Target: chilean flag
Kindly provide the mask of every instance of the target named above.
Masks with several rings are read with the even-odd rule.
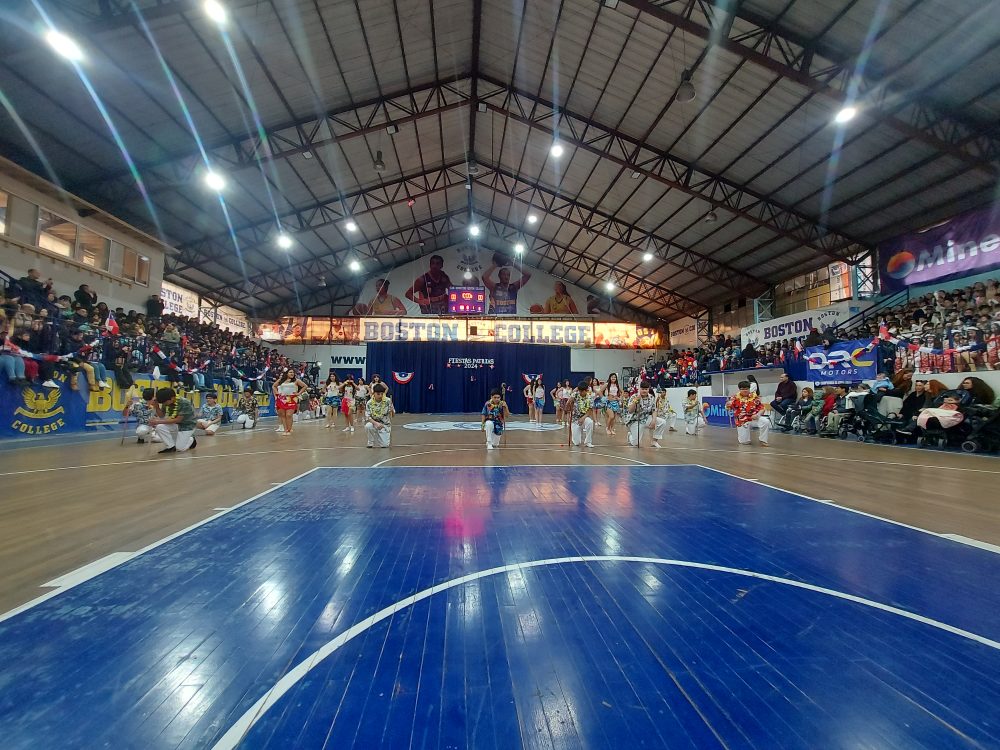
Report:
[[[119,326],[116,321],[113,312],[109,311],[107,319],[105,323],[105,327],[107,331],[110,335],[117,336],[119,333]]]
[[[413,379],[415,372],[401,372],[393,371],[392,375],[394,380],[397,384],[404,385],[409,383]]]

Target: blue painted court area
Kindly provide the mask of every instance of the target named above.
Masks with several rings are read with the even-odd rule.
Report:
[[[1000,745],[1000,555],[694,466],[642,467],[641,466],[319,469],[0,624],[0,744],[4,748],[500,748],[649,747],[692,748],[982,748]]]

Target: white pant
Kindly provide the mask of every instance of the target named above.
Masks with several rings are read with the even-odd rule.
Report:
[[[199,420],[196,424],[197,428],[203,429],[206,433],[206,434],[213,435],[215,434],[221,425],[221,423],[214,423],[210,424],[203,420]]]
[[[486,443],[488,448],[494,448],[500,445],[501,437],[503,436],[495,434],[494,429],[495,426],[493,420],[487,420],[485,423]]]
[[[371,421],[367,421],[365,425],[368,445],[380,448],[388,448],[390,444],[391,432],[391,426],[387,425],[378,426]]]
[[[762,415],[743,425],[737,426],[737,433],[739,444],[750,444],[751,440],[750,429],[756,426],[759,430],[758,441],[766,444],[771,424],[770,419],[766,416]]]
[[[592,446],[592,438],[594,426],[594,422],[592,418],[588,416],[583,419],[582,435],[584,444],[589,447]],[[580,445],[581,432],[580,419],[573,419],[571,426],[571,435],[573,445],[578,446]]]
[[[650,418],[637,420],[629,426],[628,435],[628,441],[630,445],[637,445],[641,438],[641,434],[645,434],[652,431],[652,439],[657,441],[662,438],[667,426],[667,420],[663,417],[648,417]]]
[[[236,422],[242,425],[244,429],[250,429],[254,427],[255,421],[249,415],[245,414],[241,414],[236,417]]]
[[[194,440],[194,430],[180,431],[177,424],[157,424],[154,429],[156,435],[160,438],[167,448],[175,447],[178,452],[182,452],[188,450],[191,446]]]
[[[690,421],[685,420],[685,433],[688,435],[697,435],[699,424],[698,418],[694,419],[696,420]]]
[[[141,424],[136,427],[136,437],[144,439],[151,434],[153,429],[151,426],[145,424]]]

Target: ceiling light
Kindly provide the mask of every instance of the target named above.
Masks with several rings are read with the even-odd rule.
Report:
[[[652,253],[648,252],[646,252],[643,256],[643,261],[646,262],[652,261],[654,257]]]
[[[696,97],[696,92],[695,88],[691,82],[691,70],[684,70],[681,77],[681,82],[678,87],[676,95],[677,102],[685,103],[693,101]]]
[[[466,280],[471,280],[473,277],[471,271],[467,270],[464,273],[463,278]]]
[[[212,190],[220,192],[226,188],[226,181],[224,177],[215,171],[209,170],[205,172],[203,179],[206,186]]]
[[[477,162],[474,160],[470,160],[468,164],[468,174],[474,175],[479,173],[479,168]]]
[[[389,124],[386,128],[387,133],[391,136],[397,134],[399,130],[398,126],[394,124]]]
[[[526,248],[524,244],[519,242],[515,244],[514,249],[516,254],[522,254],[525,252]]]
[[[617,8],[618,4],[618,0],[603,0],[603,5],[609,9],[613,9]]]
[[[292,238],[286,234],[280,234],[277,238],[276,242],[278,246],[282,249],[287,250],[291,248],[293,244]]]
[[[835,115],[835,122],[838,124],[844,124],[854,119],[858,112],[857,108],[853,106],[845,106]]]
[[[477,225],[473,224],[468,227],[468,232],[471,237],[478,237],[480,234],[480,229]]]
[[[557,159],[563,156],[564,152],[564,147],[556,140],[552,145],[550,149],[550,153],[553,158]]]
[[[319,276],[319,286],[322,287],[326,287],[327,285],[326,279],[324,275]]]
[[[54,29],[49,29],[45,35],[45,39],[55,52],[61,56],[73,62],[78,62],[82,60],[84,56],[81,48],[72,38]]]
[[[714,210],[710,210],[706,215],[703,222],[710,224],[717,222],[718,216]]]
[[[386,169],[386,165],[383,159],[382,153],[381,149],[376,152],[376,157],[373,166],[375,172],[380,173],[384,172]]]
[[[216,0],[204,0],[202,7],[206,15],[217,24],[222,25],[227,22],[227,12],[224,6]]]
[[[350,232],[358,232],[358,225],[352,220],[348,220],[344,225],[346,230]]]
[[[357,272],[361,270],[361,264],[356,260],[352,260],[349,265],[350,271]]]
[[[311,160],[313,157],[313,155],[311,151],[306,151],[302,153],[303,158],[307,160]]]
[[[531,213],[527,215],[527,222],[530,224],[536,224],[539,220],[537,215],[532,213]]]
[[[615,282],[611,280],[609,280],[605,283],[605,287],[608,292],[614,291],[615,287]]]
[[[642,176],[641,172],[635,170],[631,172],[631,179],[638,179]]]

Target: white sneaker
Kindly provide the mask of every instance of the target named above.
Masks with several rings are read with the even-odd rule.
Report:
[[[652,443],[652,447],[657,449],[661,447],[660,443],[659,442],[654,440]]]
[[[587,443],[585,447],[589,448],[593,448],[595,446],[591,443]]]
[[[284,433],[285,431],[285,429],[284,428],[279,426],[275,431],[277,433]]]
[[[98,385],[102,390],[106,390],[110,388],[109,384],[105,381],[101,380],[102,381],[98,381]]]
[[[350,432],[353,433],[355,430],[354,426],[351,426],[350,428]]]
[[[346,427],[341,431],[346,432],[350,432],[350,427]]]
[[[494,448],[493,444],[487,443],[487,447],[486,445],[487,450],[493,450]]]
[[[59,386],[57,383],[50,379],[49,379],[42,384],[43,387],[50,388],[58,388]]]

